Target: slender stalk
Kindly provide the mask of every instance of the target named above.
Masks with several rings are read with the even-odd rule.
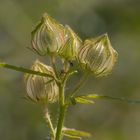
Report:
[[[105,95],[96,95],[98,96],[94,99],[103,99],[116,100],[125,102],[133,104],[137,104],[138,103],[139,105],[140,101],[140,100],[133,100],[122,97],[116,97]]]
[[[62,130],[65,116],[66,108],[68,107],[64,106],[61,106],[60,109],[59,119],[58,122],[56,135],[56,139],[54,140],[61,140],[62,136]]]
[[[21,67],[19,67],[12,65],[4,63],[0,63],[0,67],[4,67],[5,68],[10,69],[21,72],[31,74],[42,76],[47,77],[45,76],[49,77],[54,78],[53,76],[48,74],[37,71],[35,71]]]
[[[57,84],[59,88],[59,116],[57,126],[55,140],[61,140],[62,136],[62,130],[65,116],[66,108],[67,110],[67,105],[65,105],[65,97],[64,93],[65,85],[67,78],[67,72],[64,77],[61,77],[58,73],[55,60],[55,58],[52,54],[51,59],[51,63],[54,71],[57,78],[58,80],[59,78],[59,82],[57,82]],[[68,66],[66,66],[65,69],[65,70],[67,69],[68,71]]]
[[[67,105],[65,103],[65,93],[64,95],[65,90],[64,92],[65,88],[66,82],[70,74],[68,73],[69,69],[69,65],[68,62],[65,61],[64,67],[64,71],[66,72],[65,76],[61,79],[62,80],[60,85],[59,83],[59,117],[57,127],[56,135],[55,140],[61,140],[62,136],[62,130],[65,117],[65,114],[67,109]]]
[[[52,123],[49,112],[48,113],[48,109],[45,109],[45,118],[47,123],[50,130],[51,138],[51,140],[54,140],[55,138],[55,130]]]
[[[62,131],[65,115],[65,114],[67,107],[65,104],[65,100],[64,93],[65,83],[61,83],[63,84],[60,84],[59,89],[59,117],[57,127],[56,136],[55,140],[61,140],[62,136]]]
[[[55,57],[52,55],[51,57],[51,61],[50,61],[52,65],[52,66],[57,78],[59,79],[58,71],[57,70]]]
[[[75,95],[77,93],[75,92],[79,92],[78,91],[88,78],[89,77],[89,73],[86,73],[80,80],[77,85],[76,85],[74,89],[69,95],[69,97],[71,97]]]

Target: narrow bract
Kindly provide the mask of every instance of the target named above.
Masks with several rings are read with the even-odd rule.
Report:
[[[96,76],[102,76],[107,75],[111,72],[114,65],[116,61],[117,57],[117,52],[113,49],[107,34],[102,35],[94,39],[89,39],[84,42],[84,46],[80,49],[78,56],[78,61],[80,65],[83,69],[93,73]]]

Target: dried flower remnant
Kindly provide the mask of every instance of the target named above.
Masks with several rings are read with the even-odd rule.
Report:
[[[73,60],[75,59],[82,44],[82,41],[76,33],[67,25],[66,27],[65,25],[65,38],[66,42],[65,45],[60,48],[59,52],[60,56],[61,56],[68,60]]]
[[[91,72],[96,76],[102,76],[107,75],[111,72],[114,65],[116,61],[117,57],[117,52],[113,49],[110,41],[107,34],[105,34],[93,39],[91,39],[85,40],[84,45],[79,52],[78,56],[78,60],[80,65],[83,69]]]
[[[56,54],[62,45],[64,45],[65,42],[64,37],[64,26],[52,18],[46,13],[45,13],[42,18],[40,22],[32,32],[31,35],[31,49],[33,50],[40,55],[52,54]]]
[[[27,93],[27,97],[32,100],[36,102],[43,103],[43,104],[55,102],[58,98],[58,88],[54,80],[53,80],[49,77],[44,77],[35,75],[27,74],[25,76],[25,80]],[[53,75],[54,73],[52,68],[51,67],[46,65],[42,63],[37,60],[38,61],[35,61],[31,68],[33,70],[48,74]]]

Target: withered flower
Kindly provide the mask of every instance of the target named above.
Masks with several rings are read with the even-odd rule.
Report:
[[[36,102],[42,103],[44,104],[48,103],[52,103],[56,101],[58,98],[58,87],[55,81],[49,77],[44,77],[36,75],[28,74],[26,74],[25,77],[25,81],[27,93],[27,97],[32,100]],[[53,75],[54,75],[53,69],[51,67],[44,64],[37,60],[38,61],[35,61],[31,68],[32,70],[37,71],[48,74]]]
[[[47,13],[45,13],[42,18],[41,20],[34,30],[32,31],[31,36],[31,49],[33,50],[40,55],[52,54],[56,54],[60,48],[65,42],[64,37],[64,29],[63,25],[59,23],[54,19],[50,17]]]
[[[105,34],[93,39],[89,39],[84,42],[84,46],[80,49],[78,56],[78,61],[80,65],[82,68],[91,72],[96,76],[102,76],[107,75],[111,72],[114,65],[116,61],[117,57],[118,56],[116,51],[113,49],[110,41],[107,34]]]

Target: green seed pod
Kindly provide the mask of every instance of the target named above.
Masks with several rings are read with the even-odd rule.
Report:
[[[82,68],[91,72],[96,76],[103,76],[107,75],[111,72],[114,65],[116,61],[118,55],[116,51],[113,49],[110,41],[107,34],[104,34],[94,39],[90,39],[85,41],[84,45],[80,50],[78,54],[78,61],[80,65]]]
[[[56,101],[58,98],[58,87],[54,80],[53,80],[49,77],[44,77],[36,75],[28,74],[26,74],[25,77],[25,81],[27,93],[27,97],[32,100],[36,102],[42,103],[44,104],[48,103],[52,103]],[[54,75],[54,73],[52,67],[46,65],[42,63],[37,60],[38,61],[35,61],[31,68],[33,70],[48,74],[53,75]]]
[[[70,60],[74,60],[78,53],[80,46],[81,48],[82,41],[76,34],[69,26],[65,26],[65,39],[66,41],[65,45],[60,48],[59,52],[60,56],[64,57],[66,59]]]
[[[52,53],[55,54],[59,49],[65,42],[64,37],[64,29],[63,25],[60,24],[52,18],[46,13],[45,13],[42,18],[40,22],[32,32],[31,35],[31,49],[33,50],[40,55],[44,55]]]

